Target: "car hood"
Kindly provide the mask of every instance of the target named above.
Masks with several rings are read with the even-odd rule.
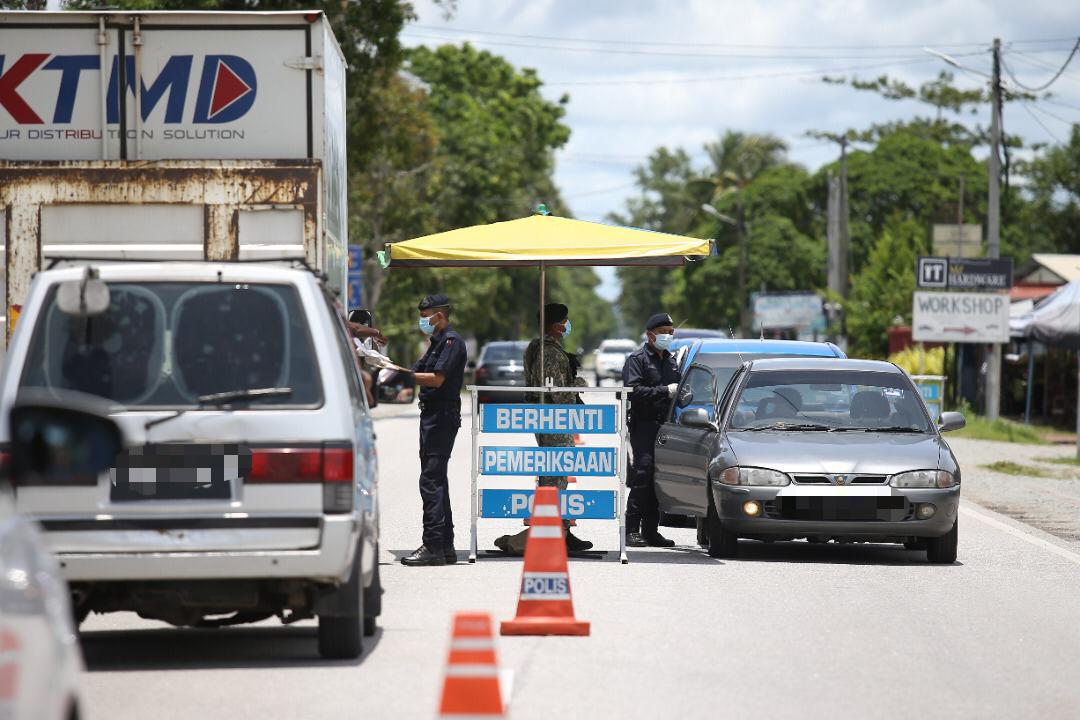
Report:
[[[739,465],[770,468],[792,473],[845,473],[890,474],[909,470],[938,469],[941,465],[942,453],[948,453],[947,447],[938,435],[893,433],[768,431],[746,432],[727,432],[727,441]]]

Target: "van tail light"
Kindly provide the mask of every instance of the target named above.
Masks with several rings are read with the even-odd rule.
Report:
[[[251,468],[244,480],[246,484],[308,483],[321,483],[323,487],[323,511],[330,513],[350,512],[354,506],[355,485],[354,480],[354,456],[352,443],[325,443],[322,447],[282,448],[252,448],[251,453]]]

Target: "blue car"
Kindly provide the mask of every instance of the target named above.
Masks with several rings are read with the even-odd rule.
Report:
[[[763,339],[697,338],[680,339],[676,337],[670,350],[675,354],[681,376],[679,396],[690,395],[697,398],[721,397],[738,368],[746,361],[768,358],[795,357],[847,358],[844,352],[833,343],[804,341]],[[674,402],[667,421],[673,424],[686,409],[700,407],[713,416],[716,406],[711,402],[696,403],[692,401],[681,408]],[[683,527],[690,526],[689,516],[661,513],[661,525]],[[707,538],[702,520],[698,518],[699,544],[707,545]]]

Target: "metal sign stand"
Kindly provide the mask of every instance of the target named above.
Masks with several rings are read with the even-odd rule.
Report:
[[[511,392],[515,393],[528,392],[545,394],[559,392],[596,392],[617,395],[616,414],[616,425],[619,442],[616,460],[618,485],[616,492],[616,512],[618,523],[619,557],[622,564],[628,564],[625,541],[626,476],[627,470],[626,463],[628,444],[626,422],[628,397],[633,388],[625,387],[556,387],[482,386],[470,385],[472,420],[472,437],[470,463],[471,493],[470,502],[470,540],[469,563],[476,563],[478,547],[477,527],[480,514],[478,481],[479,437],[481,430],[481,418],[478,390],[488,393]]]

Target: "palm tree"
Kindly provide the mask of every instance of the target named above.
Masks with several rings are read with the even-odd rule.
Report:
[[[747,258],[743,190],[765,170],[786,162],[787,144],[772,134],[743,133],[729,130],[716,142],[707,144],[705,149],[712,164],[711,175],[691,181],[708,199],[706,203],[714,207],[725,197],[735,194],[736,216],[732,223],[735,228],[739,250],[738,269],[738,287],[740,314],[740,329],[743,336],[749,336],[750,332],[746,293],[746,274]]]

